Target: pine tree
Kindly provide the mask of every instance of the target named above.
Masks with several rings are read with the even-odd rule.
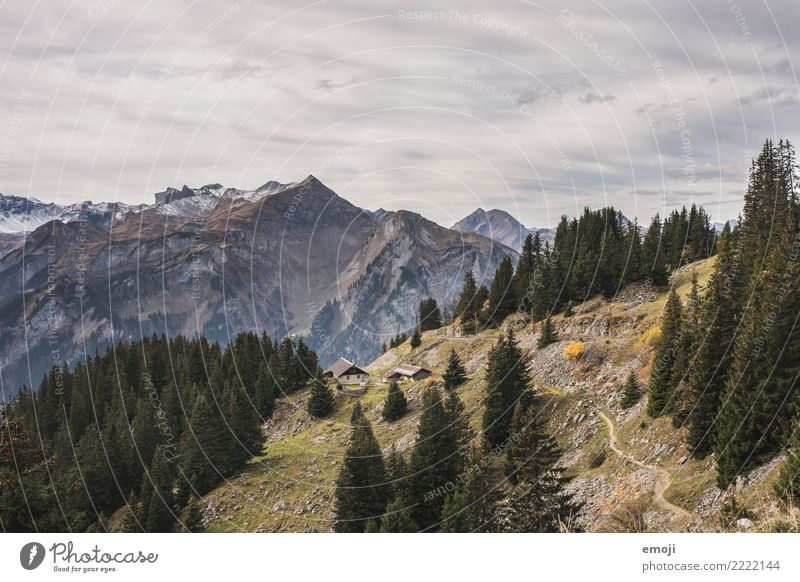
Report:
[[[382,412],[382,418],[388,422],[399,420],[405,413],[407,408],[407,403],[404,392],[395,381],[390,383]]]
[[[455,461],[457,472],[463,472],[470,445],[475,436],[474,432],[470,425],[469,418],[464,405],[456,391],[451,391],[447,393],[445,404],[445,414],[447,418],[448,425],[447,430],[451,432],[456,448]]]
[[[262,419],[270,419],[275,408],[275,398],[274,381],[271,375],[269,367],[265,364],[261,362],[254,387],[253,403]]]
[[[334,397],[332,392],[326,382],[321,378],[317,378],[312,382],[311,393],[307,405],[308,414],[315,418],[320,419],[328,416],[333,411],[334,405]]]
[[[226,473],[223,469],[226,464],[224,457],[235,447],[231,431],[222,420],[218,411],[213,409],[204,394],[199,394],[190,414],[187,429],[183,432],[181,446],[180,465],[187,482],[180,484],[184,491],[196,491],[200,494],[204,494],[217,484]]]
[[[448,358],[447,366],[443,376],[444,386],[446,390],[456,389],[465,383],[468,379],[465,368],[458,355],[452,348]]]
[[[620,404],[620,407],[625,410],[634,406],[641,398],[641,392],[633,370],[631,370],[626,379]]]
[[[539,337],[537,341],[537,348],[542,349],[560,340],[550,317],[547,317],[542,325]]]
[[[117,531],[120,533],[141,533],[143,530],[139,520],[136,514],[141,512],[140,504],[136,495],[132,493],[129,497],[127,503],[127,507],[124,511],[124,516]]]
[[[475,446],[470,451],[467,461],[467,468],[464,473],[465,477],[456,488],[454,494],[445,501],[443,512],[443,522],[441,531],[456,533],[490,533],[498,531],[498,506],[501,495],[493,475],[491,460],[485,457],[479,447]]]
[[[79,492],[79,496],[85,500],[85,506],[94,506],[97,511],[113,511],[121,504],[122,495],[116,484],[114,476],[109,464],[109,458],[114,456],[117,452],[110,449],[103,441],[96,425],[91,423],[86,429],[77,446],[75,452],[77,463],[84,481],[84,490]]]
[[[574,520],[579,508],[563,489],[568,479],[563,477],[563,470],[557,464],[560,458],[560,452],[554,439],[545,433],[541,423],[541,413],[536,409],[531,392],[526,390],[515,407],[513,429],[515,440],[507,450],[506,474],[514,487],[511,492],[507,522],[509,530],[513,532],[537,532],[542,533],[575,530]]]
[[[661,320],[661,335],[656,346],[653,365],[649,384],[647,414],[652,418],[656,418],[668,412],[673,402],[674,388],[674,366],[678,350],[682,341],[682,312],[680,300],[673,286],[668,297]]]
[[[439,524],[445,498],[448,494],[448,484],[452,488],[458,469],[458,449],[453,433],[449,428],[449,420],[439,391],[435,386],[428,389],[423,397],[422,408],[416,439],[410,462],[409,493],[412,504],[412,518],[422,531],[432,530]]]
[[[53,509],[47,506],[52,502],[47,490],[49,483],[46,473],[40,469],[44,465],[42,451],[33,446],[22,421],[11,409],[10,405],[0,404],[0,527],[7,532],[34,532],[47,527],[45,514]]]
[[[393,443],[385,464],[386,476],[391,488],[391,494],[393,498],[402,495],[408,495],[408,464],[400,452],[397,451],[394,443]]]
[[[474,333],[477,323],[478,312],[481,307],[478,303],[477,299],[478,287],[472,270],[469,270],[465,273],[464,284],[456,305],[456,311],[455,315],[460,319],[460,326],[463,333]]]
[[[637,220],[635,219],[629,224],[625,233],[624,242],[624,251],[627,252],[627,259],[625,267],[624,278],[625,283],[637,281],[641,275],[642,253],[640,228]]]
[[[695,361],[689,376],[689,388],[692,407],[689,413],[687,442],[692,456],[703,459],[713,450],[717,426],[716,420],[719,412],[722,391],[729,372],[734,338],[738,317],[738,309],[734,288],[737,275],[734,254],[734,240],[729,225],[725,224],[718,245],[718,254],[713,272],[701,308],[699,330],[703,330],[697,337]]]
[[[701,303],[699,293],[699,288],[696,271],[692,271],[692,275],[690,292],[687,306],[683,316],[681,340],[676,346],[677,354],[673,371],[672,383],[675,387],[674,401],[672,417],[674,427],[679,428],[685,425],[695,404],[694,395],[690,383],[690,375],[693,368],[700,327],[700,319]]]
[[[513,276],[513,267],[509,256],[504,256],[494,275],[489,294],[489,316],[492,322],[496,325],[500,325],[506,317],[515,311],[517,304],[516,290],[512,284]]]
[[[796,320],[800,309],[800,287],[794,263],[796,256],[797,227],[789,213],[786,226],[777,245],[772,248],[764,269],[753,286],[751,305],[745,310],[740,323],[741,331],[735,342],[731,373],[726,382],[724,397],[725,404],[720,412],[717,434],[717,450],[718,486],[723,487],[733,482],[736,477],[775,457],[784,448],[790,433],[790,424],[797,410],[796,398],[798,373],[800,369],[800,330]]]
[[[418,327],[415,326],[413,334],[410,341],[410,346],[413,351],[420,346],[422,342],[420,332]]]
[[[176,520],[173,493],[174,474],[171,463],[165,459],[161,451],[155,451],[150,467],[149,472],[145,475],[142,487],[142,497],[147,499],[147,504],[143,507],[144,527],[146,532],[158,532],[165,533],[173,531]]]
[[[253,404],[249,399],[244,389],[237,380],[231,380],[226,383],[225,391],[223,395],[225,407],[224,411],[232,437],[228,450],[225,456],[220,462],[226,474],[230,474],[242,468],[251,457],[260,454],[263,446],[264,438],[261,428],[260,417]]]
[[[532,277],[541,259],[541,241],[538,232],[534,235],[529,233],[524,240],[520,256],[517,262],[512,284],[520,305],[529,310],[531,299],[529,285]]]
[[[335,532],[345,532],[356,533],[365,531],[368,521],[379,519],[384,514],[388,501],[390,489],[386,479],[385,468],[379,445],[373,434],[372,426],[364,414],[360,403],[356,401],[351,416],[351,433],[350,442],[336,484],[336,515],[334,528]]]
[[[664,245],[662,243],[662,226],[658,213],[653,219],[645,235],[642,245],[642,261],[641,266],[643,276],[650,280],[653,285],[660,286],[665,285],[668,280],[666,269],[666,262]]]
[[[201,503],[199,499],[193,496],[188,502],[181,513],[180,520],[181,531],[189,533],[202,531],[203,527],[202,521],[203,519],[203,515],[200,507]]]
[[[386,512],[381,520],[380,529],[380,533],[416,533],[419,529],[413,519],[411,512],[411,508],[407,505],[403,497],[394,497],[389,503],[386,508]]]
[[[420,302],[419,309],[419,328],[421,332],[433,330],[440,328],[442,325],[442,316],[435,298],[428,298]]]
[[[528,360],[523,354],[512,332],[510,330],[506,337],[501,336],[489,354],[486,375],[486,390],[485,409],[482,424],[484,436],[492,446],[498,446],[506,440],[510,433],[513,410],[518,398],[530,384],[530,374]]]

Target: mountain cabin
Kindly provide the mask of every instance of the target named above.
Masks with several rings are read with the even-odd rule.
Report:
[[[415,381],[423,379],[431,375],[431,371],[424,368],[406,364],[401,364],[383,375],[384,382],[407,380]]]
[[[340,358],[323,371],[323,377],[334,378],[342,384],[359,384],[367,381],[369,374],[358,366],[346,359]]]

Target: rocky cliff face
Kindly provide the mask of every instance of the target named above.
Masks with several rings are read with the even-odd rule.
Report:
[[[377,356],[381,344],[400,332],[414,328],[419,301],[427,297],[434,297],[442,308],[450,308],[460,292],[465,271],[472,269],[478,281],[488,284],[504,255],[516,255],[510,249],[483,236],[446,229],[413,212],[401,211],[382,217],[365,244],[345,266],[342,280],[350,283],[339,289],[335,298],[324,306],[312,323],[312,344],[324,359],[335,359],[341,356],[367,361]]]
[[[336,195],[313,176],[289,185],[269,182],[255,191],[234,191],[213,185],[174,196],[108,221],[49,221],[31,232],[23,244],[0,259],[0,328],[7,330],[0,338],[0,371],[7,394],[23,383],[36,385],[54,362],[79,358],[112,341],[138,338],[145,334],[201,334],[222,342],[243,329],[266,331],[269,335],[307,334],[326,363],[344,353],[362,362],[373,357],[388,334],[412,327],[419,299],[431,295],[445,305],[459,292],[464,271],[472,267],[480,278],[490,278],[503,255],[514,252],[479,235],[453,232],[410,212],[396,212],[379,219]],[[193,202],[195,211],[178,212],[169,206]]]

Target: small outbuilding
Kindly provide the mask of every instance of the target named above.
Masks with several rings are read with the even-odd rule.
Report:
[[[403,380],[410,380],[415,381],[423,379],[431,375],[431,371],[421,367],[405,364],[401,364],[385,373],[383,376],[384,382],[387,382]]]
[[[336,379],[343,384],[352,384],[366,382],[368,378],[369,374],[355,364],[344,358],[340,358],[323,371],[323,377],[331,377]]]

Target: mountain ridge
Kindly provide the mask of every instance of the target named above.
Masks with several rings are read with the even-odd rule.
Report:
[[[460,287],[465,268],[474,268],[488,282],[503,256],[517,257],[514,251],[478,235],[462,236],[409,211],[394,212],[383,220],[345,200],[313,176],[280,187],[268,182],[269,195],[254,197],[221,196],[202,214],[175,215],[150,207],[110,223],[51,220],[27,235],[23,244],[0,259],[0,325],[9,331],[0,340],[0,361],[5,385],[16,388],[21,384],[35,385],[54,361],[49,342],[58,342],[58,361],[82,359],[114,341],[129,341],[154,333],[202,335],[224,343],[237,331],[254,330],[276,337],[294,334],[306,335],[325,363],[346,354],[363,362],[375,356],[391,331],[407,330],[413,327],[419,300],[431,295],[446,306]],[[212,195],[206,190],[176,201]]]

